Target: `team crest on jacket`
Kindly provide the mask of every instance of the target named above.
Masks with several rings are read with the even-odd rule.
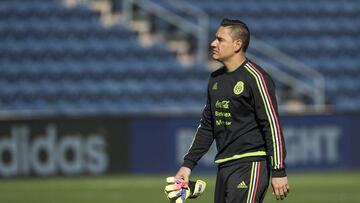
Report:
[[[235,95],[238,95],[242,93],[244,89],[244,83],[242,81],[238,81],[235,86],[234,85],[233,91]]]

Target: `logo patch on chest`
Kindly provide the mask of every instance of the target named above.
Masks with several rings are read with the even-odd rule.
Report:
[[[235,86],[234,85],[233,91],[235,95],[238,95],[242,93],[244,89],[244,83],[242,81],[238,81]]]
[[[219,83],[215,82],[212,87],[212,90],[217,90],[218,88],[218,84]]]

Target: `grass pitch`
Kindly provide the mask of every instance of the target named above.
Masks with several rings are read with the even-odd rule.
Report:
[[[157,175],[155,176],[111,176],[90,178],[88,177],[57,178],[5,179],[0,180],[0,202],[3,203],[157,203],[168,202],[163,192],[166,175]],[[335,173],[325,173],[289,174],[289,178],[291,187],[291,194],[282,202],[291,203],[341,203],[360,202],[360,172],[337,172]],[[193,176],[196,178],[206,180],[208,184],[208,188],[202,196],[194,200],[188,200],[189,203],[213,203],[213,197],[215,176]],[[271,195],[271,189],[269,188],[265,202],[267,203],[278,202]]]

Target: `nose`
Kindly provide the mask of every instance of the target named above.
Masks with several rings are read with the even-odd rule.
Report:
[[[213,40],[211,43],[211,47],[214,48],[216,47],[216,40]]]

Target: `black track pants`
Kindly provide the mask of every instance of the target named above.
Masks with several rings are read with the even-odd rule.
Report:
[[[234,165],[223,167],[219,167],[217,176],[215,192],[215,203],[261,203],[265,196],[266,191],[269,185],[270,171],[268,164],[266,160],[258,161],[239,163]]]

